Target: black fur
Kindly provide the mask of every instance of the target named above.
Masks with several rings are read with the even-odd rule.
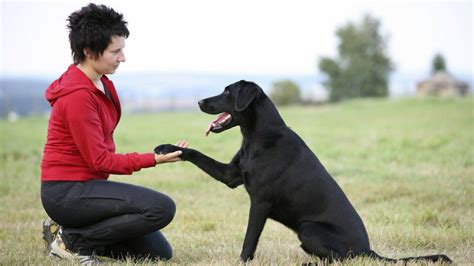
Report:
[[[329,261],[346,259],[358,256],[366,256],[392,262],[397,260],[381,257],[370,249],[369,240],[364,224],[344,193],[315,155],[298,135],[286,126],[274,105],[259,86],[252,82],[240,81],[226,87],[222,94],[199,101],[199,106],[203,112],[211,114],[226,112],[232,115],[232,121],[223,128],[212,130],[215,134],[238,125],[244,139],[241,147],[229,164],[220,163],[193,149],[181,148],[168,144],[155,147],[155,153],[168,153],[179,149],[183,151],[181,158],[193,163],[214,178],[233,188],[243,184],[250,196],[251,201],[248,225],[240,258],[245,262],[252,259],[267,218],[273,219],[285,225],[296,233],[301,242],[301,247],[308,253]],[[451,262],[446,255],[433,255],[431,256],[400,259],[405,261],[420,259],[431,261]]]

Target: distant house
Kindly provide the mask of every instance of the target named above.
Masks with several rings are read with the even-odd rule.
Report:
[[[417,83],[416,89],[417,95],[423,96],[426,95],[452,96],[463,96],[467,94],[469,90],[469,85],[465,82],[457,80],[451,75],[449,73],[442,71],[436,72],[427,79]]]

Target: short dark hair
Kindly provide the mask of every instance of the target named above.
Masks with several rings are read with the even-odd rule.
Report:
[[[96,58],[103,53],[110,43],[113,36],[118,36],[128,38],[129,34],[127,27],[127,22],[123,19],[123,15],[104,5],[98,5],[91,3],[70,15],[67,20],[69,22],[67,26],[69,30],[69,38],[72,56],[75,64],[82,62],[85,58],[84,49],[87,48],[91,51],[92,55]]]

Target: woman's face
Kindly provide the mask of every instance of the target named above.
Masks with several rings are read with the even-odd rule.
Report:
[[[112,74],[116,71],[120,64],[121,63],[126,61],[123,49],[124,49],[125,45],[125,37],[114,36],[111,38],[111,42],[105,50],[102,55],[95,59],[88,60],[94,70],[99,74]]]

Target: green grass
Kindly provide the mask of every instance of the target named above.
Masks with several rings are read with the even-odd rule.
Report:
[[[382,255],[392,257],[413,256],[441,252],[447,254],[458,264],[474,263],[474,97],[444,99],[360,100],[334,105],[280,108],[283,118],[309,145],[341,186],[365,222],[373,249]],[[249,204],[248,196],[242,187],[232,190],[209,177],[189,163],[179,162],[141,171],[131,176],[112,176],[111,179],[146,186],[170,195],[177,204],[177,213],[173,222],[163,230],[173,246],[175,257],[165,265],[216,265],[237,264],[246,227]],[[41,223],[45,216],[39,197],[40,164],[47,126],[47,117],[22,118],[14,124],[0,119],[0,265],[24,264],[57,264],[58,261],[44,256],[41,235]],[[145,152],[162,143],[173,143],[180,139],[187,139],[193,147],[221,161],[228,162],[240,145],[241,138],[238,128],[205,138],[204,131],[211,117],[202,113],[160,113],[156,114],[125,114],[114,136],[119,152]],[[262,234],[252,265],[296,265],[317,260],[305,254],[301,249],[296,235],[278,223],[269,220]],[[342,263],[348,265],[375,264],[365,258]],[[134,263],[106,260],[115,264]]]

